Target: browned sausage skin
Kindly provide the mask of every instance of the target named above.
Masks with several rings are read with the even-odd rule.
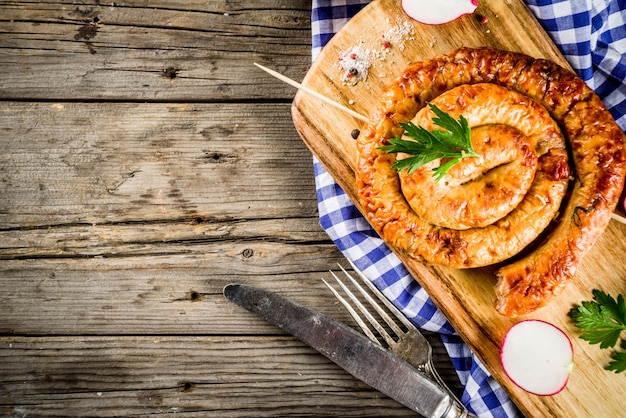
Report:
[[[532,243],[559,214],[555,230],[526,257],[499,269],[496,290],[496,309],[502,314],[511,317],[531,312],[547,303],[559,293],[574,274],[578,263],[605,228],[619,199],[626,170],[624,136],[599,98],[574,74],[547,60],[534,59],[525,55],[486,48],[462,48],[451,53],[409,66],[396,81],[386,88],[378,105],[357,141],[357,185],[362,206],[367,218],[389,245],[425,262],[458,268],[477,267],[507,260]],[[377,149],[390,138],[403,134],[398,123],[413,120],[428,127],[430,117],[424,107],[429,100],[455,116],[463,114],[474,128],[473,140],[504,146],[507,142],[519,142],[512,151],[527,159],[515,170],[532,169],[532,183],[527,177],[509,180],[523,189],[524,198],[512,197],[517,203],[515,208],[481,214],[481,208],[496,204],[493,199],[503,199],[513,186],[485,195],[485,203],[478,202],[472,208],[462,202],[472,198],[468,193],[472,186],[456,190],[455,180],[481,164],[465,161],[449,171],[447,185],[433,185],[429,177],[431,164],[409,175],[397,173],[391,166],[396,158]],[[505,184],[511,171],[482,167],[477,174],[470,174],[470,181],[483,186],[500,177]],[[444,205],[432,220],[422,207],[431,193]],[[566,203],[561,203],[570,179],[574,179]]]

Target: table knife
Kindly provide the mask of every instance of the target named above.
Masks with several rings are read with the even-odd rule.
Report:
[[[467,416],[467,412],[460,410],[446,391],[409,364],[347,325],[272,292],[244,284],[229,284],[223,288],[224,296],[231,301],[277,326],[313,348],[358,379],[410,409],[425,417],[442,418],[462,418]]]

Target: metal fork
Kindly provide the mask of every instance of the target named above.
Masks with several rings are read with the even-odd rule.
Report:
[[[354,287],[383,320],[394,334],[395,338],[391,336],[385,327],[381,325],[354,293],[345,285],[333,271],[330,272],[346,295],[355,307],[332,286],[326,280],[322,279],[325,284],[348,311],[366,335],[374,342],[385,346],[361,317],[357,310],[363,315],[383,340],[390,351],[410,364],[448,392],[450,396],[463,413],[459,417],[475,417],[464,406],[440,377],[434,366],[432,348],[429,342],[422,334],[372,283],[350,262],[354,270],[363,282],[387,309],[404,326],[406,332],[379,304],[343,267],[339,266]]]

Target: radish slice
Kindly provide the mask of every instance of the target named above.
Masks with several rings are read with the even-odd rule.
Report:
[[[401,4],[404,11],[411,18],[421,23],[434,25],[446,23],[456,19],[463,15],[473,13],[478,5],[478,0],[402,0]]]
[[[509,329],[504,338],[500,355],[501,363],[505,372],[512,381],[521,388],[531,393],[544,396],[559,393],[566,385],[573,366],[573,347],[569,338],[563,331],[551,324],[540,320],[526,320],[517,323]]]

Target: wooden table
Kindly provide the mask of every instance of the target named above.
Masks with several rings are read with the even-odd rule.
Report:
[[[0,183],[0,415],[17,417],[50,416],[144,416],[156,414],[176,416],[403,416],[410,412],[357,380],[305,345],[222,298],[222,287],[229,282],[244,282],[270,289],[353,325],[346,312],[334,301],[320,279],[338,263],[346,264],[338,250],[319,227],[311,155],[294,130],[289,107],[295,91],[252,66],[255,60],[300,81],[310,66],[310,0],[213,0],[86,2],[0,2]],[[454,371],[437,338],[431,336],[443,376],[458,389]]]

